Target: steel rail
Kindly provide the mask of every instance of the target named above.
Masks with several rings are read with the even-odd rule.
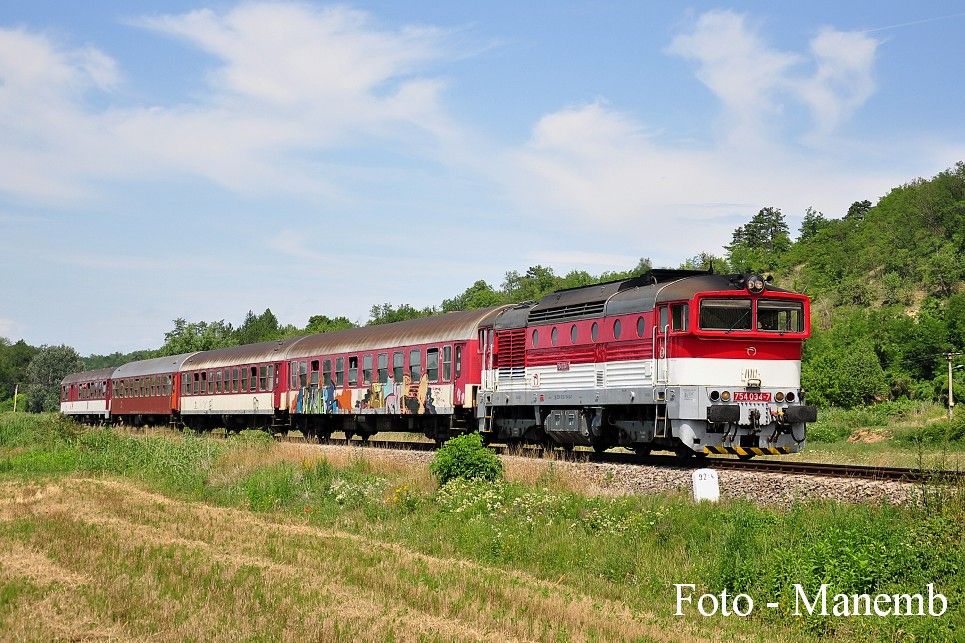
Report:
[[[933,470],[925,468],[913,468],[795,461],[791,460],[744,460],[722,457],[696,457],[683,460],[674,455],[661,456],[655,455],[642,456],[634,453],[608,452],[599,453],[586,450],[570,451],[554,451],[554,457],[562,461],[643,465],[682,469],[707,468],[785,474],[886,481],[896,481],[909,483],[924,482],[952,483],[965,480],[965,470]],[[357,440],[347,441],[343,438],[330,438],[320,444],[348,445],[372,448],[417,451],[433,451],[437,446],[431,442],[381,440]],[[490,445],[491,449],[501,454],[541,458],[545,456],[544,448],[536,446],[520,446]],[[284,437],[283,440],[310,443],[306,438]]]

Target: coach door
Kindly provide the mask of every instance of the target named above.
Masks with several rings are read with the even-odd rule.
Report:
[[[279,409],[283,408],[281,399],[283,386],[280,384],[288,381],[288,362],[276,362],[275,364],[273,381],[271,382],[273,393],[274,409]]]

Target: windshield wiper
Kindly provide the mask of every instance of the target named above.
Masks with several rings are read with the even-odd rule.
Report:
[[[749,307],[734,323],[732,326],[725,331],[725,334],[728,334],[734,330],[743,320],[751,312]]]

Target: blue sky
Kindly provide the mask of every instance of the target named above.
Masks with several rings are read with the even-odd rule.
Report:
[[[372,303],[436,304],[482,277],[499,286],[505,271],[542,263],[559,271],[625,269],[644,256],[670,266],[703,250],[720,252],[734,228],[765,204],[782,208],[794,228],[808,205],[837,217],[856,199],[877,200],[896,184],[935,173],[965,158],[963,63],[965,59],[965,2],[839,2],[702,4],[586,2],[481,3],[57,2],[9,0],[0,6],[0,272],[0,335],[35,343],[68,343],[84,353],[157,347],[174,319],[240,321],[248,310],[270,307],[282,321],[303,325],[311,314],[345,315],[363,322]]]

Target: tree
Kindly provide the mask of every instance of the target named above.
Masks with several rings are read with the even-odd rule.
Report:
[[[68,375],[83,370],[83,362],[74,348],[65,345],[53,346],[40,346],[40,349],[27,366],[26,373],[27,386],[25,391],[32,411],[55,411],[59,409],[61,381]]]
[[[507,271],[502,287],[503,293],[510,302],[516,303],[524,301],[535,301],[559,288],[559,278],[555,276],[552,268],[537,265],[529,267],[525,274],[521,275],[516,271]]]
[[[282,333],[276,317],[268,307],[261,315],[256,315],[250,310],[241,326],[234,331],[234,337],[236,342],[241,345],[274,340],[280,337]]]
[[[11,397],[17,384],[23,384],[25,380],[25,370],[39,349],[28,344],[22,340],[12,343],[5,338],[0,337],[0,400]]]
[[[687,270],[708,270],[712,269],[717,273],[726,273],[728,269],[728,263],[726,259],[718,257],[711,253],[703,252],[689,258],[680,264],[679,268]]]
[[[814,238],[821,230],[827,226],[828,220],[821,212],[817,211],[812,207],[808,207],[805,212],[799,232],[798,242],[808,241]]]
[[[421,309],[417,309],[408,304],[403,304],[396,308],[390,303],[387,302],[381,305],[373,305],[370,310],[370,319],[367,325],[377,325],[407,320],[427,317],[436,313],[436,309],[432,307],[428,307]]]
[[[305,334],[312,334],[329,332],[352,328],[357,326],[347,318],[342,316],[331,318],[325,315],[314,315],[309,318],[308,323],[305,329]]]
[[[747,223],[739,227],[733,232],[731,245],[727,246],[729,262],[734,269],[741,272],[772,270],[778,265],[780,257],[791,248],[789,230],[780,208],[764,207]]]
[[[444,300],[442,304],[442,312],[449,312],[459,310],[470,310],[494,306],[504,303],[504,299],[502,295],[498,293],[484,280],[477,280],[462,293],[451,299]]]
[[[233,335],[232,326],[224,321],[187,323],[182,317],[174,320],[175,327],[172,331],[165,333],[165,343],[159,351],[159,355],[171,355],[216,349],[237,345],[237,341]]]
[[[863,220],[872,207],[871,201],[867,200],[853,202],[845,216],[846,219],[853,220]]]

